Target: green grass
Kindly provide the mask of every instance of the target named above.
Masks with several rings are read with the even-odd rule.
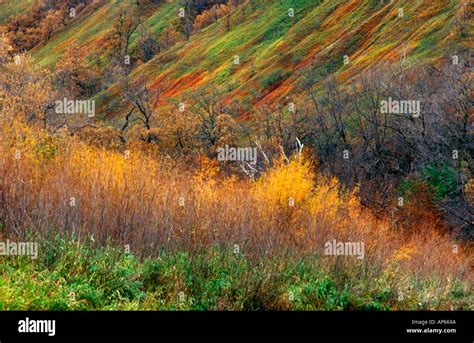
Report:
[[[25,11],[31,7],[34,2],[34,0],[8,0],[0,3],[0,24],[2,24],[9,16],[16,15]]]
[[[0,261],[0,310],[126,310],[150,309],[159,310],[379,310],[404,309],[433,309],[454,306],[459,309],[468,309],[472,301],[468,286],[454,279],[451,289],[425,301],[425,295],[440,288],[439,280],[410,278],[405,298],[401,301],[389,277],[384,274],[375,279],[353,278],[343,277],[343,273],[325,269],[323,264],[314,256],[301,257],[279,256],[254,259],[235,253],[230,249],[211,248],[193,252],[161,252],[158,256],[141,261],[131,254],[124,253],[123,249],[113,246],[99,247],[91,240],[80,244],[73,240],[56,237],[41,245],[38,260],[7,257]]]

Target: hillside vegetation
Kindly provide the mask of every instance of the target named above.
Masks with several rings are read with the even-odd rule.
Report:
[[[194,171],[164,158],[156,159],[137,150],[131,151],[129,158],[75,141],[52,140],[48,135],[34,133],[18,126],[16,130],[3,131],[7,136],[0,148],[0,167],[2,198],[0,212],[8,233],[16,233],[28,241],[40,241],[38,260],[3,258],[0,270],[0,307],[4,309],[263,309],[345,310],[432,309],[472,309],[472,294],[470,286],[472,254],[469,247],[456,244],[448,237],[429,228],[419,232],[406,233],[394,231],[389,220],[379,220],[362,208],[354,193],[340,189],[337,181],[315,173],[303,156],[279,162],[255,183],[225,176],[212,161],[203,161]],[[348,242],[364,242],[364,256],[331,256],[326,254],[326,243],[333,240]],[[19,142],[23,157],[16,159],[10,142]]]
[[[350,1],[294,0],[278,1],[243,1],[230,12],[230,25],[224,16],[202,28],[193,30],[188,39],[183,38],[176,21],[183,4],[179,2],[149,1],[133,16],[140,16],[140,24],[146,27],[147,34],[158,37],[168,30],[172,31],[169,45],[148,61],[143,61],[137,50],[137,43],[142,32],[138,29],[130,35],[130,52],[132,59],[133,77],[144,77],[152,89],[157,88],[164,80],[168,81],[165,95],[175,97],[205,84],[218,84],[228,89],[227,98],[236,98],[251,111],[251,106],[266,103],[295,94],[295,87],[302,76],[301,69],[315,63],[325,76],[334,74],[343,79],[354,77],[369,66],[383,60],[398,61],[405,55],[408,63],[419,63],[423,60],[429,61],[440,57],[447,51],[458,53],[468,48],[462,23],[463,9],[457,0],[415,1],[354,0]],[[101,0],[90,3],[64,26],[60,26],[47,41],[39,43],[31,52],[39,65],[51,67],[72,47],[83,48],[88,61],[102,69],[106,69],[104,44],[113,29],[114,19],[122,1]],[[106,82],[101,86],[105,89],[98,97],[99,103],[106,105],[103,109],[110,117],[115,104],[113,82]],[[15,12],[25,8],[29,2],[15,1],[12,5]],[[350,64],[344,65],[344,56],[348,57]],[[237,55],[240,63],[234,64]]]
[[[474,214],[474,132],[472,104],[472,4],[450,0],[389,1],[381,0],[178,0],[60,0],[15,1],[0,2],[0,240],[39,242],[39,258],[0,256],[0,309],[192,309],[395,310],[412,309],[472,310]]]

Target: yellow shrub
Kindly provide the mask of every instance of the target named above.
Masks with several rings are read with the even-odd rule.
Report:
[[[281,163],[277,166],[266,173],[257,182],[254,189],[254,193],[257,199],[262,200],[272,207],[278,205],[283,207],[292,206],[298,206],[306,204],[310,198],[313,188],[313,184],[314,174],[307,161],[301,161],[297,159],[293,159],[287,164]]]

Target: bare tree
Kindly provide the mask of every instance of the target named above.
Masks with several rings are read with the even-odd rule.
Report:
[[[158,138],[155,133],[151,133],[152,125],[157,124],[158,116],[158,110],[157,110],[162,94],[166,88],[165,82],[158,88],[152,91],[149,87],[145,78],[140,78],[132,81],[128,75],[124,77],[121,83],[121,88],[124,95],[123,102],[129,105],[130,108],[125,116],[125,122],[121,129],[122,134],[121,135],[122,142],[125,142],[125,131],[135,122],[140,122],[148,132],[146,139],[148,143],[154,142],[158,142]]]

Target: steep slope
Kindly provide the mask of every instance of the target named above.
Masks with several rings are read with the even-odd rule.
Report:
[[[407,63],[416,63],[437,58],[446,52],[455,53],[454,49],[448,49],[462,39],[457,23],[461,4],[456,0],[383,1],[373,0],[328,1],[324,0],[284,0],[280,1],[248,1],[232,12],[230,30],[226,31],[226,22],[224,18],[192,35],[188,41],[183,39],[148,62],[137,67],[133,72],[133,77],[145,77],[153,90],[167,80],[166,97],[178,97],[188,90],[207,84],[218,84],[225,87],[229,98],[237,99],[249,112],[253,106],[271,102],[292,94],[305,72],[305,67],[312,65],[324,75],[334,74],[341,78],[346,79],[358,74],[366,67],[382,60],[396,61],[405,56]],[[69,46],[78,44],[86,48],[89,53],[91,63],[103,65],[104,41],[111,28],[112,17],[120,1],[106,1],[94,11],[78,17],[64,30],[55,34],[45,46],[34,48],[33,53],[39,64],[52,67]],[[169,2],[156,7],[148,16],[146,20],[152,31],[158,35],[168,24],[177,17],[180,6],[179,2]],[[109,118],[120,112],[116,97],[117,89],[113,85],[96,97],[102,112]],[[132,38],[132,45],[136,43],[136,33]]]

